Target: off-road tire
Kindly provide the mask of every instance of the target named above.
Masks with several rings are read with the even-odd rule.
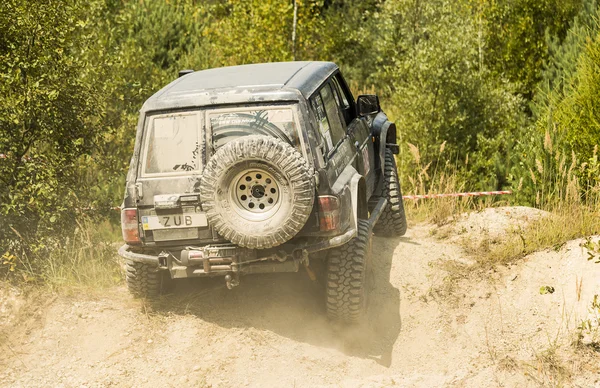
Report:
[[[368,221],[364,220],[358,220],[358,228],[357,235],[345,245],[332,249],[329,254],[327,266],[326,301],[327,314],[330,319],[347,323],[357,323],[365,313],[367,306],[367,270],[371,246],[371,233]]]
[[[126,280],[129,291],[135,298],[156,299],[162,294],[171,290],[173,285],[169,272],[164,270],[160,270],[155,266],[150,264],[128,261],[126,263]]]
[[[388,202],[373,230],[377,235],[389,237],[392,236],[403,236],[406,232],[407,228],[407,224],[400,183],[398,177],[395,159],[392,151],[386,148],[385,155],[385,162],[383,172],[383,181],[380,196],[386,198]]]
[[[224,238],[240,246],[252,249],[263,249],[278,246],[293,238],[304,226],[312,212],[315,195],[314,180],[305,160],[301,153],[289,144],[277,138],[259,135],[243,136],[227,143],[216,151],[206,166],[201,180],[200,191],[203,209],[211,226]]]

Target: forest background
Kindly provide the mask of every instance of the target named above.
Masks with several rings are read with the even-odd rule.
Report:
[[[502,198],[503,203],[533,206],[548,210],[598,216],[600,169],[598,154],[600,139],[600,45],[599,10],[596,0],[256,0],[201,1],[189,0],[4,0],[0,6],[0,188],[0,269],[8,277],[34,281],[54,271],[52,257],[82,243],[93,257],[101,250],[98,242],[110,241],[118,229],[119,214],[110,208],[120,204],[124,190],[124,179],[132,152],[138,111],[145,99],[176,77],[179,69],[196,69],[269,61],[324,60],[337,62],[355,93],[377,93],[387,114],[397,123],[401,150],[398,162],[404,192],[418,194],[454,190],[514,190],[514,195]],[[597,220],[590,227],[576,229],[573,236],[600,232]],[[114,246],[108,244],[102,257],[114,258]],[[77,247],[81,261],[90,258]],[[294,6],[298,12],[294,34]],[[117,270],[108,277],[119,278]]]

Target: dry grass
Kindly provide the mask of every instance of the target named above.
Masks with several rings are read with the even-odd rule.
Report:
[[[123,278],[120,261],[117,252],[118,247],[117,228],[107,221],[96,223],[89,220],[83,220],[78,222],[74,235],[66,240],[65,244],[59,246],[50,253],[41,268],[41,273],[28,275],[42,279],[44,285],[55,291],[68,293],[75,292],[85,289],[105,289],[121,282]]]
[[[473,256],[479,265],[486,268],[511,263],[533,252],[549,248],[558,250],[568,241],[583,237],[600,234],[600,224],[598,220],[600,216],[600,210],[581,205],[577,206],[558,207],[552,210],[549,216],[540,218],[532,221],[525,227],[511,230],[501,239],[492,239],[487,237],[475,243],[466,243],[465,247],[468,253]]]
[[[520,368],[525,375],[541,387],[557,387],[574,386],[574,380],[577,376],[584,375],[592,376],[597,373],[598,349],[578,342],[570,343],[558,341],[558,337],[549,343],[546,347],[535,352],[532,362],[521,363]],[[565,337],[568,337],[568,332]]]
[[[456,193],[468,191],[472,191],[461,177],[458,171],[469,164],[468,159],[452,163],[446,149],[446,143],[444,140],[439,146],[435,161],[426,163],[423,159],[418,146],[408,143],[408,155],[401,160],[409,167],[404,169],[411,172],[402,176],[402,185],[404,194],[428,195],[433,194]],[[465,212],[482,210],[487,207],[504,205],[509,204],[504,197],[454,197],[450,198],[441,198],[418,200],[406,200],[405,205],[409,218],[414,222],[431,222],[439,226],[447,224],[453,221],[455,217]]]
[[[563,356],[564,353],[557,346],[551,346],[535,355],[534,363],[525,365],[525,375],[541,386],[546,387],[563,387],[571,381],[573,375],[572,366]]]
[[[595,148],[593,156],[589,161],[583,163],[577,160],[574,153],[567,155],[558,151],[546,137],[544,148],[544,162],[536,160],[536,171],[530,170],[528,175],[519,179],[519,191],[525,183],[534,190],[535,200],[537,207],[550,213],[550,217],[543,217],[530,223],[526,227],[510,230],[502,239],[485,237],[477,239],[475,243],[467,243],[465,248],[483,267],[491,267],[512,262],[530,253],[547,248],[557,248],[570,240],[600,233],[600,163],[598,159],[598,147]],[[446,158],[444,141],[439,147],[435,169],[431,172],[431,162],[426,164],[422,159],[419,148],[412,144],[408,144],[411,173],[403,177],[405,187],[410,193],[419,194],[448,193],[470,191],[458,175],[459,166],[453,165]],[[461,214],[473,211],[480,211],[487,207],[513,205],[517,199],[513,197],[449,198],[430,199],[414,201],[406,199],[405,204],[408,215],[412,222],[430,222],[440,226],[451,223]]]

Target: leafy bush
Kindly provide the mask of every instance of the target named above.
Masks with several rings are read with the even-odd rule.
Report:
[[[0,230],[0,243],[19,257],[42,248],[40,237],[66,233],[73,228],[74,209],[79,203],[79,195],[82,191],[78,184],[79,162],[83,156],[91,153],[98,138],[99,128],[93,119],[98,100],[94,86],[82,80],[82,72],[95,72],[82,55],[94,37],[86,34],[85,23],[82,15],[85,5],[83,1],[74,0],[57,3],[52,1],[21,1],[9,0],[3,3],[4,12],[0,14],[0,75],[3,81],[0,85],[0,152],[5,156],[0,161],[0,215],[3,226]]]
[[[400,130],[403,154],[401,171],[407,177],[412,169],[407,146],[411,144],[419,148],[421,159],[431,172],[439,168],[438,147],[445,143],[446,153],[471,190],[502,188],[506,183],[506,173],[509,169],[511,146],[525,122],[522,99],[514,94],[513,87],[489,71],[477,48],[482,42],[475,19],[471,17],[469,9],[463,4],[442,0],[425,3],[390,2],[385,4],[379,21],[380,35],[393,38],[384,40],[380,48],[380,56],[386,58],[387,63],[376,74],[376,85],[384,85],[390,112],[395,119]],[[409,191],[418,188],[408,185]],[[421,190],[429,191],[427,184]]]

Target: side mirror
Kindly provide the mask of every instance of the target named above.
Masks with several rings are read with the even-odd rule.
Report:
[[[360,95],[357,99],[357,110],[359,116],[364,116],[376,114],[380,112],[381,110],[378,97],[377,95]]]

